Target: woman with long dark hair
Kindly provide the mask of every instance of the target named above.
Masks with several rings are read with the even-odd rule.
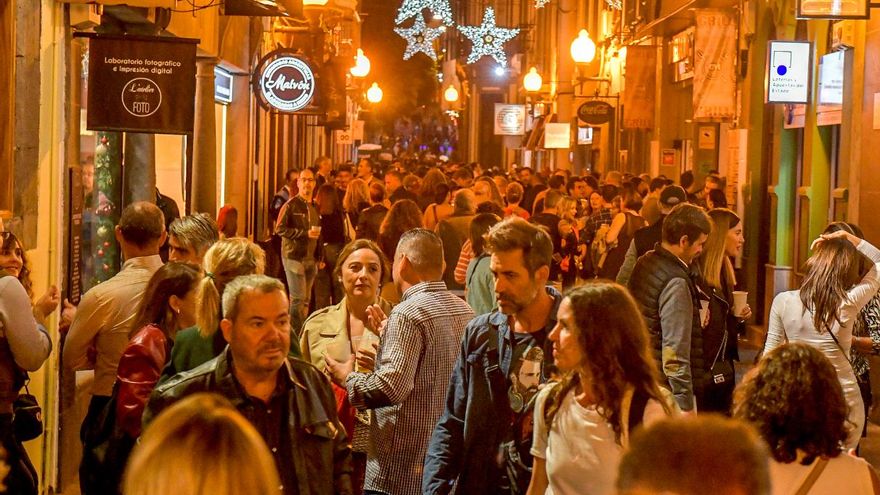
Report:
[[[559,306],[557,324],[549,336],[553,343],[554,362],[564,376],[561,382],[547,386],[539,392],[535,408],[534,440],[531,453],[534,457],[533,472],[528,495],[604,494],[612,494],[619,461],[632,429],[670,414],[676,409],[670,395],[659,387],[657,368],[649,350],[649,336],[635,302],[624,287],[612,282],[595,281],[568,291]]]
[[[846,444],[848,448],[857,448],[865,422],[864,406],[852,365],[849,358],[853,334],[853,326],[861,310],[880,289],[880,250],[849,232],[838,231],[822,235],[813,244],[813,254],[807,261],[806,273],[799,290],[783,292],[777,295],[771,307],[767,340],[764,349],[765,354],[786,342],[804,342],[817,348],[830,359],[835,368],[849,407],[849,421],[852,426]],[[863,256],[874,265],[860,280],[860,267]]]

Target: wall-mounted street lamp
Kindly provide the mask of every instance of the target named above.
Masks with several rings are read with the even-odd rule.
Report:
[[[535,93],[541,90],[543,85],[543,81],[541,75],[537,71],[536,67],[531,67],[528,73],[524,76],[523,81],[523,86],[526,91],[531,93]]]
[[[596,44],[590,38],[586,29],[582,29],[576,39],[572,41],[570,48],[571,56],[575,63],[580,64],[588,64],[594,60],[596,53]]]
[[[444,92],[444,98],[446,102],[453,103],[459,101],[459,93],[457,89],[453,85],[449,85]]]
[[[368,101],[373,104],[381,102],[383,96],[383,92],[375,81],[371,86],[366,93]]]
[[[365,56],[362,49],[358,48],[356,56],[354,58],[355,62],[354,66],[350,68],[350,72],[352,76],[359,78],[366,77],[369,73],[371,68],[371,64],[369,59]]]

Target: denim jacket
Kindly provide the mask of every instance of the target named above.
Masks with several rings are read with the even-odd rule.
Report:
[[[422,486],[422,495],[449,494],[454,484],[458,494],[492,494],[497,492],[502,472],[496,461],[501,442],[508,436],[509,424],[498,417],[498,410],[510,410],[507,393],[498,398],[493,391],[488,368],[498,364],[504,377],[509,376],[514,351],[510,344],[509,316],[496,311],[476,317],[467,326],[462,340],[461,351],[450,380],[446,407],[432,435],[425,459]],[[545,291],[555,299],[547,326],[548,332],[556,323],[557,310],[563,296],[549,285]],[[492,363],[487,354],[489,336],[493,327],[498,338],[498,363]],[[545,363],[552,360],[552,353],[545,351]]]
[[[353,494],[350,476],[352,471],[350,446],[345,431],[337,417],[335,399],[327,379],[312,365],[300,360],[288,358],[280,372],[289,377],[288,396],[288,431],[292,448],[293,466],[279,466],[279,469],[295,469],[297,486],[289,492],[303,495]],[[200,392],[216,393],[225,397],[249,420],[252,416],[252,407],[232,372],[228,348],[217,357],[190,371],[179,374],[154,390],[145,411],[143,420],[144,428],[163,410],[183,397]]]

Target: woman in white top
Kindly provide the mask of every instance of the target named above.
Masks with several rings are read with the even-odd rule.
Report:
[[[566,376],[561,382],[548,385],[539,392],[534,411],[533,472],[528,495],[613,494],[618,464],[632,427],[664,417],[673,411],[672,402],[658,385],[656,366],[650,354],[648,333],[635,303],[625,288],[612,282],[599,281],[585,284],[568,292],[559,305],[557,324],[550,333],[555,364]]]
[[[823,235],[813,243],[813,254],[807,262],[807,273],[799,290],[783,292],[777,295],[772,304],[769,320],[768,335],[764,350],[764,354],[786,342],[804,342],[820,350],[834,366],[849,407],[850,432],[846,442],[846,448],[857,448],[865,422],[864,407],[856,378],[849,360],[853,326],[861,310],[877,292],[879,287],[880,251],[868,242],[843,230]],[[869,259],[874,265],[859,281],[860,253]]]
[[[768,445],[772,456],[770,471],[773,495],[786,495],[800,493],[827,494],[868,495],[880,493],[875,472],[865,460],[844,453],[843,446],[848,437],[847,404],[834,366],[816,347],[805,343],[789,343],[777,348],[765,355],[756,368],[749,373],[734,393],[734,417],[752,423]]]

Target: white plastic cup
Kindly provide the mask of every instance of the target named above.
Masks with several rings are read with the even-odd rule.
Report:
[[[311,226],[309,231],[315,235],[320,235],[321,230],[321,226]]]
[[[744,310],[747,305],[748,291],[733,291],[733,312],[735,316],[740,316]]]

